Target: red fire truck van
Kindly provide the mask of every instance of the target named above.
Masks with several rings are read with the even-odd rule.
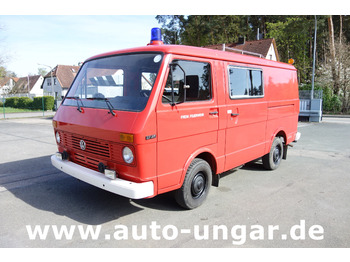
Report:
[[[218,186],[220,173],[234,168],[261,157],[264,168],[271,170],[276,169],[280,164],[282,159],[286,159],[288,145],[300,137],[297,127],[299,107],[297,72],[292,65],[246,55],[203,48],[177,45],[166,45],[162,43],[159,29],[152,29],[151,42],[147,46],[106,53],[89,58],[83,64],[55,116],[53,122],[58,151],[51,159],[53,165],[63,172],[102,189],[133,199],[148,198],[170,191],[175,191],[175,199],[184,208],[191,209],[200,206],[207,197],[211,185]]]

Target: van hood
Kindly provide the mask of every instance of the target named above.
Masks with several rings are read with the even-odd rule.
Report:
[[[108,109],[84,108],[82,112],[79,112],[76,107],[68,106],[60,106],[53,119],[55,121],[56,129],[61,131],[93,138],[107,140],[115,142],[120,142],[120,133],[130,133],[139,114],[135,112],[117,111],[115,116],[110,114]]]

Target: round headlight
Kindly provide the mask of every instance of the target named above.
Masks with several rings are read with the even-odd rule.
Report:
[[[128,147],[124,147],[122,152],[123,154],[123,158],[125,162],[129,164],[133,162],[134,158],[134,156],[132,150]]]
[[[55,137],[56,135],[56,139],[57,143],[60,143],[60,136],[58,132],[57,131]]]

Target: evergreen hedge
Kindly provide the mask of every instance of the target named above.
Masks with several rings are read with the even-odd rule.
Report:
[[[44,96],[43,98],[41,97],[34,97],[32,104],[33,104],[33,109],[43,109],[42,101],[44,98],[44,110],[53,110],[54,106],[54,98],[51,96]]]
[[[32,99],[31,99],[28,97],[19,97],[17,101],[17,108],[26,109],[30,109],[32,105]]]
[[[5,105],[5,107],[19,108],[26,109],[43,110],[43,105],[42,103],[44,99],[44,109],[45,111],[54,109],[54,98],[51,96],[45,96],[43,97],[34,97],[33,100],[31,98],[27,97],[14,97],[6,98]]]
[[[17,108],[18,101],[18,97],[9,97],[11,98],[6,98],[5,105],[6,107],[10,107]]]

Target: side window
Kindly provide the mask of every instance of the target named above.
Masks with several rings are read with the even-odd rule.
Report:
[[[229,93],[231,99],[240,98],[248,98],[261,97],[264,95],[263,90],[262,71],[258,69],[236,67],[230,66],[228,71],[229,73]]]
[[[172,70],[170,70],[163,95],[162,102],[165,103],[177,103],[184,102],[199,101],[210,100],[212,96],[211,91],[211,72],[209,63],[200,62],[183,60],[174,60],[173,63]],[[174,101],[172,101],[172,97],[174,94]]]
[[[249,72],[249,85],[248,83],[250,93],[248,94],[251,96],[263,96],[263,90],[262,75],[262,71],[258,70],[248,70]]]

